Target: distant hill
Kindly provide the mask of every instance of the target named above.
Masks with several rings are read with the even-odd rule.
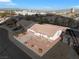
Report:
[[[17,10],[18,11],[25,10],[29,11],[27,10],[37,11],[50,12],[56,12],[58,13],[69,12],[71,9],[72,8],[66,9],[54,10],[39,10],[41,9],[37,10],[33,9],[28,9],[16,8],[0,8],[0,10],[15,10],[13,11]],[[79,8],[75,8],[75,12],[78,13],[79,13]]]
[[[70,8],[71,9],[67,9],[55,10],[55,12],[60,13],[64,12],[68,12],[72,9]],[[79,13],[79,8],[74,8],[76,13]]]

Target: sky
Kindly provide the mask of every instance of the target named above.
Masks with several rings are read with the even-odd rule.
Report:
[[[79,8],[79,0],[0,0],[0,8],[31,8],[35,9],[33,8],[38,9],[62,9],[75,7],[73,8]]]

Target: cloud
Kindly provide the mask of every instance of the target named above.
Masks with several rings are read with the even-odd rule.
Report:
[[[11,0],[0,0],[0,2],[2,5],[11,6],[15,6],[16,4],[12,2],[14,1]]]
[[[0,0],[0,2],[11,2],[11,0]]]
[[[79,8],[79,5],[75,5],[77,6],[73,6],[73,8]]]
[[[10,6],[15,6],[16,4],[12,2],[8,2],[10,3],[6,3],[5,5]]]

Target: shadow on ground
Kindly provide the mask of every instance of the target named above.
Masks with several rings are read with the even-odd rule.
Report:
[[[0,59],[31,59],[29,56],[22,51],[9,40],[8,35],[8,31],[4,29],[0,28]]]

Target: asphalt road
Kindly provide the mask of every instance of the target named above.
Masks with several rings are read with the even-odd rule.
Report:
[[[9,40],[8,35],[8,31],[4,29],[1,29],[0,27],[0,59],[31,59],[29,56],[22,51]]]

